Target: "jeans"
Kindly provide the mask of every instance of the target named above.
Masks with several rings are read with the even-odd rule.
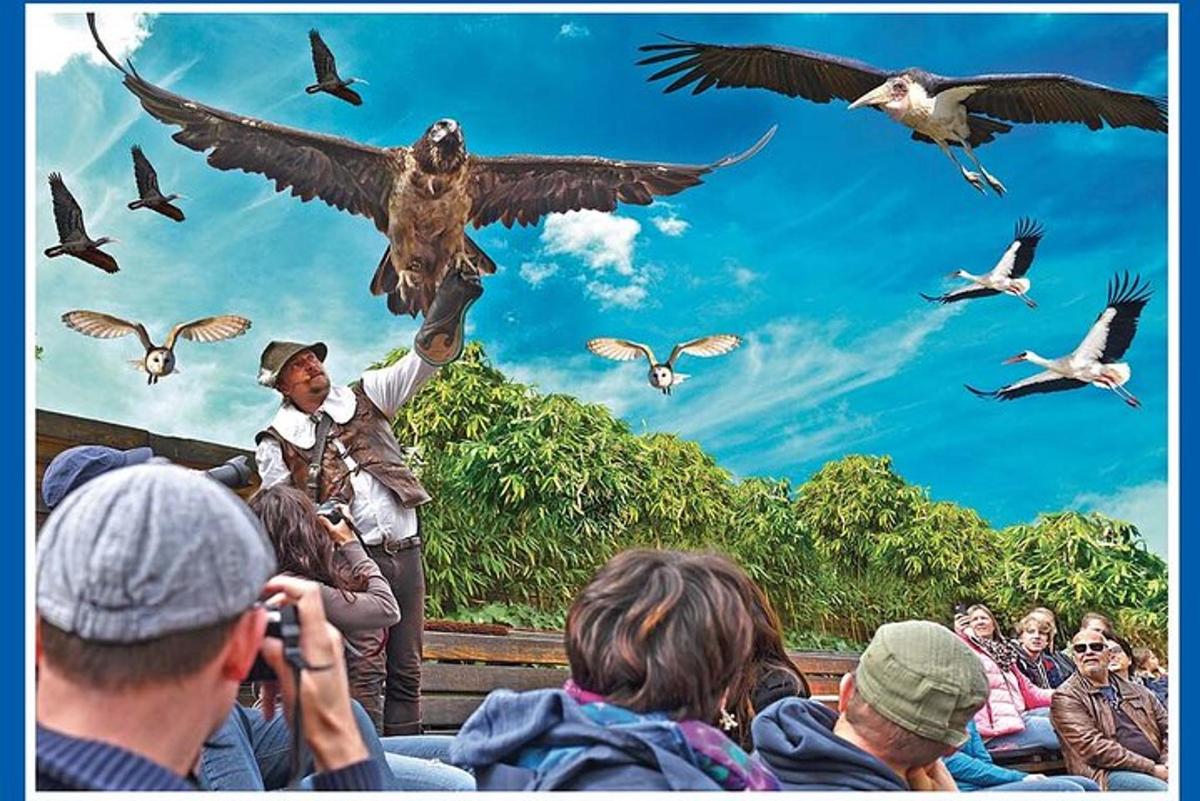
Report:
[[[235,705],[221,726],[205,741],[196,773],[199,787],[204,790],[276,790],[285,788],[290,777],[291,761],[291,730],[281,710],[277,710],[271,720],[267,720],[260,709]],[[371,719],[357,702],[351,701],[354,716],[371,758],[382,763],[386,762],[384,751]],[[310,753],[301,772],[310,774],[314,768]]]
[[[466,771],[448,764],[449,745],[454,740],[452,736],[426,735],[422,736],[400,736],[382,738],[381,743],[398,789],[424,791],[474,791],[476,787],[474,777]]]
[[[1039,792],[1089,791],[1099,791],[1099,785],[1092,780],[1077,776],[1053,776],[1038,780],[1012,782],[979,789],[988,791]]]
[[[1168,783],[1148,774],[1129,771],[1111,771],[1108,775],[1108,791],[1168,791]]]
[[[1026,727],[1021,731],[990,738],[986,742],[987,751],[996,752],[1018,748],[1038,747],[1047,750],[1059,750],[1059,741],[1048,715],[1048,709],[1037,709],[1024,712],[1021,717]]]

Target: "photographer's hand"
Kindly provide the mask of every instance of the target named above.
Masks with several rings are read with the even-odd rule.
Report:
[[[355,540],[355,535],[349,524],[349,509],[343,505],[338,507],[343,519],[337,525],[333,524],[325,517],[320,514],[317,518],[319,523],[336,545],[342,545]]]
[[[298,689],[291,667],[285,660],[281,641],[274,638],[264,639],[262,656],[274,670],[279,679],[278,686],[283,697],[285,714],[290,717],[297,699],[301,703],[303,736],[311,749],[319,772],[328,772],[368,759],[369,755],[353,715],[340,633],[326,620],[318,584],[291,576],[279,575],[269,580],[264,588],[266,593],[274,593],[296,607],[300,624],[300,646],[305,661],[313,668],[301,671]]]

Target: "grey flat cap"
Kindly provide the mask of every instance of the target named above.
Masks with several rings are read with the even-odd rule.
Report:
[[[231,620],[258,600],[263,584],[276,570],[274,551],[255,516],[234,493],[197,472],[168,464],[148,464],[116,470],[95,479],[69,495],[46,521],[37,544],[36,605],[39,615],[53,626],[93,642],[135,643]]]

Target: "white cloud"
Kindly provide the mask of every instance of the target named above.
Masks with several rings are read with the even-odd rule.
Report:
[[[522,278],[532,286],[536,288],[559,271],[559,267],[557,263],[524,262],[519,269],[519,273]]]
[[[41,13],[31,7],[27,25],[27,51],[35,72],[53,74],[58,73],[74,56],[85,55],[95,64],[107,63],[96,47],[83,14],[55,14]],[[107,12],[97,14],[97,27],[106,46],[116,59],[122,61],[135,51],[150,34],[149,23],[154,14]]]
[[[506,362],[499,358],[492,359],[495,366],[511,379],[520,383],[535,386],[540,392],[569,394],[586,403],[601,403],[615,415],[623,415],[631,409],[633,398],[640,397],[639,385],[647,391],[645,370],[630,370],[627,366],[615,367],[599,372],[589,369],[597,359],[588,353],[565,358],[539,359],[516,363]]]
[[[558,214],[552,214],[547,217],[540,238],[545,253],[549,255],[570,254],[581,259],[589,266],[598,271],[611,267],[620,275],[633,276],[635,272],[633,265],[634,240],[642,228],[636,220],[594,210],[579,210]]]
[[[619,286],[602,281],[592,281],[587,283],[586,288],[588,295],[600,301],[602,308],[609,308],[613,306],[628,308],[639,308],[647,297],[646,280],[644,276],[638,275],[631,283]]]
[[[815,457],[843,450],[848,441],[860,441],[872,433],[872,417],[830,410],[829,405],[856,390],[891,378],[921,352],[923,342],[962,309],[943,307],[928,313],[914,315],[843,343],[844,324],[791,319],[777,320],[747,334],[742,348],[720,358],[728,364],[705,366],[695,381],[709,380],[703,391],[679,392],[672,415],[651,422],[686,438],[704,441],[706,447],[753,448],[754,464],[737,465],[749,474],[765,474]],[[824,413],[837,437],[824,435],[813,428],[811,417]],[[758,422],[763,420],[795,421],[766,431]]]
[[[1072,501],[1071,506],[1084,511],[1096,511],[1113,518],[1129,522],[1137,526],[1146,542],[1148,548],[1165,559],[1167,555],[1167,534],[1168,488],[1165,481],[1153,481],[1123,488],[1110,495],[1087,493],[1079,495]]]
[[[660,232],[669,237],[681,237],[688,229],[691,224],[671,212],[664,216],[651,217],[651,221]]]
[[[759,278],[759,274],[744,266],[734,264],[730,266],[731,273],[734,284],[739,287],[744,288],[748,286]]]
[[[585,38],[590,36],[590,31],[587,27],[574,22],[568,22],[561,25],[558,33],[559,37],[575,39],[580,38]]]

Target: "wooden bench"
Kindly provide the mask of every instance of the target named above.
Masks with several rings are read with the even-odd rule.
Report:
[[[427,729],[438,732],[455,732],[491,690],[503,688],[519,691],[560,687],[568,677],[567,660],[561,633],[514,630],[503,636],[426,630],[424,637],[424,661],[422,667],[422,715]],[[857,665],[857,653],[793,652],[791,656],[806,675],[815,699],[836,707],[837,689],[841,676]]]
[[[35,454],[35,496],[36,528],[40,529],[49,513],[42,499],[41,482],[45,469],[56,455],[67,448],[85,444],[104,445],[123,450],[139,447],[150,447],[156,455],[166,458],[177,464],[196,469],[207,469],[220,464],[237,455],[247,455],[253,464],[253,454],[249,451],[203,441],[160,435],[141,429],[39,409],[37,409],[35,420],[36,439]],[[257,489],[258,477],[254,473],[252,485],[238,492],[246,499]]]

